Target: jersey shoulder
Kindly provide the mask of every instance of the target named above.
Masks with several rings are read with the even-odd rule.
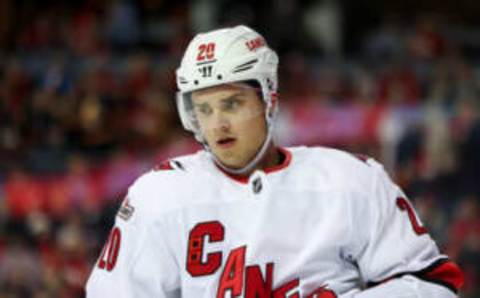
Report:
[[[205,152],[201,151],[194,154],[176,157],[165,161],[155,166],[149,171],[140,176],[129,188],[128,194],[126,200],[131,207],[136,209],[137,216],[147,217],[165,214],[178,209],[182,207],[183,198],[187,196],[192,191],[193,187],[192,182],[198,179],[198,174],[203,168],[208,161]]]
[[[383,166],[372,158],[365,155],[351,153],[336,149],[317,146],[319,147],[303,147],[291,148],[292,154],[296,161],[297,168],[307,175],[315,177],[318,184],[331,189],[339,189],[344,190],[349,187],[354,191],[368,192],[367,187],[373,184],[375,177],[378,173],[383,171]]]

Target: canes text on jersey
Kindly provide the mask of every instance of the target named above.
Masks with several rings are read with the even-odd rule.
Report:
[[[246,266],[245,261],[247,246],[241,246],[231,250],[228,256],[220,276],[217,292],[217,298],[223,298],[228,291],[232,292],[230,297],[261,298],[300,298],[300,293],[299,288],[300,280],[296,278],[272,289],[274,274],[274,263],[269,263],[265,265],[265,274],[262,274],[262,268],[258,265],[252,265]],[[220,242],[224,240],[225,232],[224,226],[218,221],[211,221],[197,224],[191,230],[189,234],[189,238],[186,268],[189,273],[192,277],[199,277],[215,274],[222,266],[222,251],[211,252],[205,255],[204,249],[206,240],[208,235],[209,242]],[[332,298],[336,297],[334,293],[322,286],[305,297],[310,298],[314,298],[319,297]]]

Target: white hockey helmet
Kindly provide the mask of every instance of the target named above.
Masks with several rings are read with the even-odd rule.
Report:
[[[277,105],[276,96],[278,82],[277,77],[278,57],[274,51],[270,49],[261,35],[246,26],[241,25],[231,28],[221,29],[196,35],[190,43],[176,72],[177,84],[179,91],[177,95],[177,105],[181,120],[185,129],[194,133],[197,140],[203,143],[204,139],[199,129],[192,111],[190,95],[192,91],[223,84],[255,80],[260,84],[263,101],[267,104],[265,114],[267,123],[269,127],[273,121]]]
[[[268,129],[267,137],[263,145],[252,160],[244,168],[235,170],[226,168],[212,155],[219,165],[229,172],[236,174],[244,173],[253,168],[264,155],[272,138],[273,124],[277,109],[277,92],[278,82],[277,78],[278,56],[267,44],[264,38],[258,33],[246,26],[241,25],[231,28],[221,29],[196,35],[188,46],[180,65],[176,72],[177,85],[179,90],[177,94],[177,105],[181,120],[185,129],[194,133],[197,140],[209,151],[208,145],[203,136],[195,116],[191,99],[191,95],[193,91],[224,84],[254,81],[260,86],[262,98],[265,103],[265,117]]]

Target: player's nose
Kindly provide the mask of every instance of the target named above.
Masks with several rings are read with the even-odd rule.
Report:
[[[225,114],[221,112],[217,112],[216,114],[215,112],[214,125],[214,129],[221,132],[225,132],[230,130],[231,124],[228,118]]]

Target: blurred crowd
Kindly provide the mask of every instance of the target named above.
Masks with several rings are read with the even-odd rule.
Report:
[[[280,93],[281,111],[276,128],[278,143],[285,145],[324,145],[370,155],[381,161],[414,203],[423,221],[443,251],[460,264],[466,275],[466,284],[461,297],[470,298],[480,296],[480,112],[480,42],[470,38],[477,28],[462,27],[440,15],[422,14],[409,19],[388,14],[359,35],[359,43],[350,50],[342,40],[343,8],[334,1],[311,1],[306,6],[293,1],[271,1],[259,8],[270,12],[266,18],[255,9],[253,0],[244,2],[207,0],[182,2],[146,0],[140,2],[114,0],[40,3],[0,1],[0,297],[83,297],[83,286],[109,232],[119,205],[129,185],[140,175],[167,158],[201,149],[181,127],[175,108],[175,70],[190,38],[197,32],[219,26],[246,23],[261,31],[280,55]],[[291,18],[292,24],[277,21]]]

